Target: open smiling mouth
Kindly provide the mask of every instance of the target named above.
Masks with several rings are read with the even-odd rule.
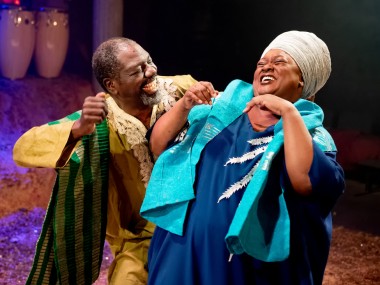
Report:
[[[261,79],[261,83],[268,83],[275,80],[274,77],[270,76],[263,76]]]
[[[158,88],[157,84],[157,80],[155,77],[153,80],[143,86],[142,90],[147,94],[150,95],[152,95],[156,93]]]

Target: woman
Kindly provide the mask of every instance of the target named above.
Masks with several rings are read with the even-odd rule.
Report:
[[[344,177],[342,169],[336,161],[336,148],[331,137],[322,125],[323,113],[320,107],[312,102],[316,94],[326,82],[331,72],[331,62],[328,49],[324,42],[311,32],[290,31],[280,35],[265,49],[254,73],[253,85],[237,80],[231,82],[220,96],[213,98],[212,87],[205,83],[203,91],[204,97],[202,102],[192,94],[198,90],[190,89],[174,108],[158,121],[152,131],[150,142],[153,153],[159,155],[175,137],[176,138],[169,149],[160,155],[153,172],[141,210],[143,216],[157,225],[149,252],[149,284],[322,284],[323,275],[327,260],[331,238],[331,209],[344,189]],[[190,126],[176,136],[187,120]]]

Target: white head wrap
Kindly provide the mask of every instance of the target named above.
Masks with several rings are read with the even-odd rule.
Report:
[[[313,33],[300,31],[290,31],[283,33],[276,37],[263,52],[262,57],[271,49],[279,49],[284,51],[290,55],[294,59],[301,71],[304,81],[304,85],[301,98],[307,98],[316,94],[325,84],[329,77],[331,72],[331,62],[330,53],[326,44]]]

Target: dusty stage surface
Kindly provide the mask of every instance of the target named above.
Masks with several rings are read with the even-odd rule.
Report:
[[[89,81],[70,75],[63,75],[59,78],[47,80],[31,76],[21,80],[11,81],[0,77],[0,231],[0,284],[24,284],[31,266],[36,243],[41,227],[55,177],[54,171],[50,169],[26,169],[15,166],[11,156],[13,145],[17,138],[30,127],[60,118],[81,108],[82,101],[85,97],[94,94]],[[364,192],[364,184],[355,180],[347,180],[347,187],[346,192],[339,201],[334,210],[334,224],[332,245],[323,285],[371,285],[380,284],[380,190],[378,186],[374,187],[375,192],[368,194]],[[106,284],[107,267],[113,259],[106,244],[101,274],[96,284]]]

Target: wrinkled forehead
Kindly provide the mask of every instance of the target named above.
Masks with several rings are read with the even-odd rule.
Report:
[[[279,48],[272,48],[274,49],[270,49],[264,54],[263,54],[261,59],[259,60],[275,60],[280,58],[284,58],[289,62],[294,63],[299,68],[300,68],[299,65],[296,60],[291,54],[284,50]]]
[[[128,43],[120,43],[118,47],[119,54],[148,54],[140,45],[134,42],[130,42]]]
[[[118,56],[121,57],[131,57],[129,58],[138,57],[147,57],[149,56],[148,52],[144,50],[141,46],[136,43],[132,42],[134,43],[127,43],[129,44],[124,43],[119,45],[118,48]]]
[[[129,44],[127,45],[123,45],[119,46],[119,52],[117,56],[118,60],[125,70],[129,70],[141,65],[144,61],[145,63],[149,57],[149,56],[148,52],[143,49],[140,45],[136,44]]]
[[[269,58],[278,57],[283,56],[281,57],[289,58],[294,61],[294,59],[289,53],[282,49],[276,48],[272,48],[274,49],[270,49],[264,54],[262,54],[262,58]]]

